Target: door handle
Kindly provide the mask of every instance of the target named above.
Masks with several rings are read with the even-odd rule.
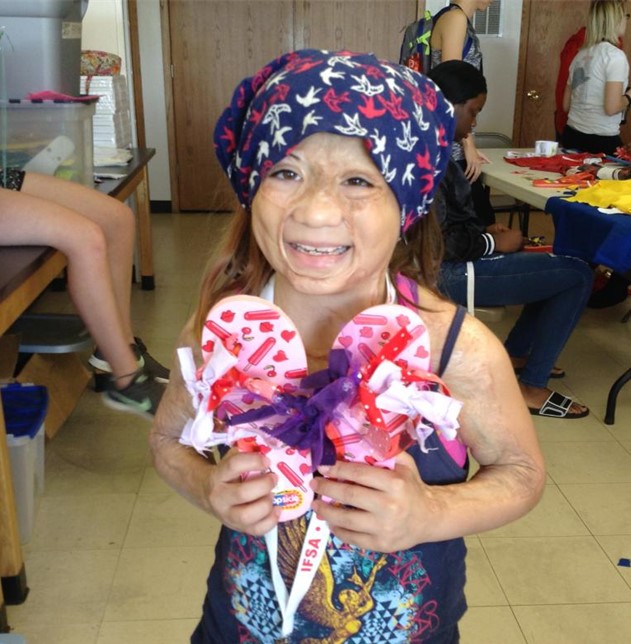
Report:
[[[528,91],[526,95],[528,99],[534,102],[539,101],[541,97],[537,90],[532,89]]]

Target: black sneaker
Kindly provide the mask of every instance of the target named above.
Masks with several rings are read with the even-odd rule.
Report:
[[[88,362],[93,368],[104,373],[111,374],[112,370],[110,364],[105,359],[98,347],[96,347],[92,355],[89,357]],[[137,358],[138,369],[142,369],[144,366],[144,361],[141,355],[134,349],[135,345],[131,345],[133,351]]]
[[[112,380],[108,388],[102,395],[104,404],[110,408],[125,412],[131,412],[152,420],[165,390],[165,385],[156,381],[140,369],[129,385],[123,389],[116,389]]]
[[[137,358],[138,369],[142,369],[148,375],[157,381],[164,384],[168,384],[170,376],[170,371],[149,354],[145,345],[140,338],[134,337],[135,343],[131,345],[132,350]],[[97,346],[87,362],[95,369],[104,373],[111,374],[112,370]]]
[[[168,384],[170,377],[170,370],[164,366],[149,354],[147,348],[141,339],[137,337],[134,337],[135,343],[132,347],[139,360],[143,360],[144,367],[144,371],[158,382]]]

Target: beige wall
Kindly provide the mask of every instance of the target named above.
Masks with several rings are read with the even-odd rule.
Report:
[[[117,54],[125,61],[125,55],[126,47],[122,0],[90,0],[87,11],[82,24],[82,48],[106,51]],[[125,65],[122,72],[127,73]]]

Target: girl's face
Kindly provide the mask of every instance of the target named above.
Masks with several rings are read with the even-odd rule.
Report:
[[[477,116],[484,106],[487,94],[480,94],[474,98],[470,99],[464,103],[456,104],[454,108],[456,119],[456,123],[455,140],[459,142],[470,134],[476,123]]]
[[[387,267],[399,236],[400,208],[392,191],[367,152],[361,139],[319,132],[303,140],[281,161],[272,168],[261,183],[252,203],[252,227],[256,241],[274,270],[285,278],[297,291],[314,295],[340,293],[368,286],[382,287]]]

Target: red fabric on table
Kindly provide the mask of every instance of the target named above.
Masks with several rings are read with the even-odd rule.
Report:
[[[548,171],[563,174],[570,168],[576,167],[584,164],[586,159],[596,159],[605,160],[605,154],[583,153],[567,153],[554,155],[550,157],[537,156],[509,158],[505,156],[504,159],[508,162],[518,166],[540,171]]]

